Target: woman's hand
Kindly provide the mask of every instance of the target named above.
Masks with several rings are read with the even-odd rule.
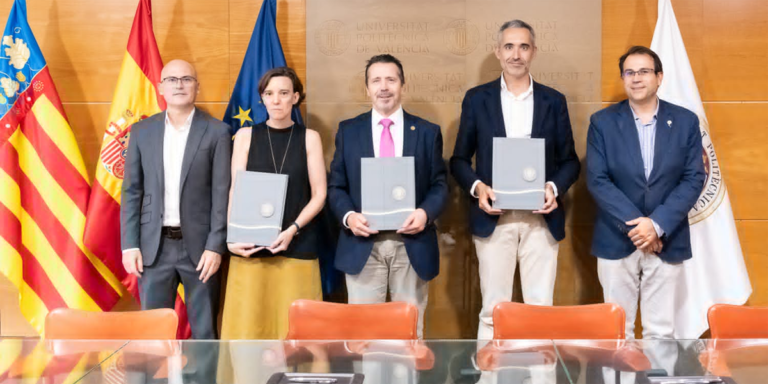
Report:
[[[253,254],[261,250],[265,249],[265,247],[256,247],[255,244],[245,243],[227,243],[227,247],[231,253],[237,255],[248,258]]]
[[[278,237],[267,249],[274,254],[287,250],[287,249],[293,238],[297,232],[296,226],[292,225],[287,229],[282,231]]]

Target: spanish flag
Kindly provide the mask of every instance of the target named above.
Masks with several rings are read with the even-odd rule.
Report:
[[[121,187],[124,176],[124,167],[130,134],[131,126],[142,119],[160,112],[166,108],[164,99],[159,94],[156,86],[159,82],[163,65],[152,28],[151,0],[140,0],[135,16],[110,110],[109,119],[104,135],[95,179],[91,192],[84,240],[87,247],[96,254],[123,283],[134,296],[139,299],[136,277],[126,273],[122,263],[122,255],[120,243],[120,213]],[[180,318],[178,338],[189,338],[191,332],[187,321],[186,308],[182,299],[184,291],[180,288],[176,303],[176,310]]]
[[[0,137],[0,271],[19,289],[21,312],[39,333],[43,332],[45,315],[54,308],[65,307],[97,311],[109,311],[120,298],[121,285],[108,268],[85,247],[83,238],[90,187],[82,157],[41,51],[28,24],[25,0],[15,0],[0,42]]]

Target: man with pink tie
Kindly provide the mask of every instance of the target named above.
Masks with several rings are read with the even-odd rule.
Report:
[[[415,304],[419,311],[418,333],[422,337],[423,319],[428,297],[428,282],[439,273],[439,254],[435,221],[444,209],[448,195],[445,165],[442,156],[442,137],[440,127],[403,110],[401,104],[404,81],[403,67],[398,59],[388,54],[373,56],[367,63],[365,72],[366,90],[372,102],[372,110],[340,123],[335,142],[336,147],[330,171],[328,198],[331,209],[343,226],[338,243],[335,262],[336,268],[345,272],[349,303],[356,304],[385,302],[388,291],[393,301],[406,301]],[[367,219],[361,212],[361,158],[398,157],[414,157],[415,171],[416,208],[398,231],[378,231],[370,229]]]

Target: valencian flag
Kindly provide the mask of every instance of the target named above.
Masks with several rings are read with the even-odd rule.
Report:
[[[709,126],[682,38],[670,0],[658,0],[658,20],[655,28],[651,49],[658,54],[663,64],[664,78],[658,92],[660,98],[687,108],[698,115],[702,137],[702,158],[707,176],[705,184],[699,198],[688,216],[690,226],[693,257],[683,263],[683,277],[677,292],[678,309],[675,318],[675,339],[697,339],[708,327],[706,314],[709,307],[717,303],[723,303],[740,305],[746,302],[752,291],[741,248],[730,202],[718,159],[709,132]]]
[[[84,242],[96,254],[123,283],[134,296],[139,299],[136,277],[126,273],[122,263],[122,256],[120,240],[120,212],[121,190],[124,174],[125,157],[127,152],[131,126],[142,119],[160,112],[166,108],[165,101],[159,93],[156,86],[159,82],[163,65],[153,31],[150,0],[140,0],[135,16],[128,43],[111,106],[108,123],[105,132],[90,198]],[[183,301],[183,290],[180,286],[176,302],[176,311],[179,316],[178,338],[190,338],[191,332],[187,319],[186,308]]]
[[[231,127],[230,131],[234,135],[239,128],[252,126],[267,120],[267,112],[262,102],[258,90],[259,79],[271,68],[287,66],[276,26],[276,0],[264,0],[259,14],[230,100],[223,121]],[[293,108],[292,116],[293,122],[304,124],[298,108]]]
[[[120,298],[121,284],[101,261],[90,253],[82,242],[90,187],[82,157],[41,51],[28,24],[25,0],[15,0],[2,36],[0,54],[0,169],[0,271],[19,289],[21,312],[38,332],[43,333],[45,315],[54,308],[66,307],[95,311],[109,311]]]

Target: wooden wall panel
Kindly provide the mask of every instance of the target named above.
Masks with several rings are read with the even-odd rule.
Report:
[[[602,27],[603,32],[602,43],[602,100],[607,101],[618,101],[625,98],[618,67],[618,58],[632,45],[650,45],[657,13],[657,0],[642,0],[628,1],[606,0],[602,3],[603,8]]]
[[[768,99],[768,74],[765,70],[768,57],[768,3],[756,0],[726,2],[718,0],[673,0],[672,2],[703,101],[763,101]],[[604,0],[603,8],[603,101],[617,101],[624,98],[618,67],[618,58],[632,45],[650,46],[657,16],[657,0],[618,1],[614,0]]]
[[[153,1],[154,28],[159,49],[164,62],[174,59],[183,59],[192,63],[197,67],[200,86],[198,101],[209,102],[217,102],[228,101],[230,95],[229,78],[230,71],[229,64],[229,19],[228,2],[201,0],[175,0],[171,1]]]
[[[716,147],[733,204],[743,250],[755,292],[749,301],[753,305],[768,305],[768,266],[766,254],[768,233],[768,114],[768,4],[763,0],[672,0],[711,127],[711,135]],[[45,55],[81,149],[89,174],[93,175],[105,123],[137,2],[133,0],[28,0],[29,20]],[[200,108],[219,118],[223,115],[263,0],[153,0],[153,12],[158,45],[164,59],[182,58],[197,65],[201,84]],[[441,233],[441,275],[431,283],[426,333],[428,337],[471,337],[475,334],[480,303],[476,262],[470,237],[465,233]],[[566,200],[569,205],[567,238],[562,242],[555,297],[556,305],[599,302],[602,296],[595,269],[596,260],[589,254],[592,232],[593,206],[583,183],[583,179],[573,187]],[[603,0],[602,106],[625,98],[617,66],[619,56],[631,45],[650,45],[657,14],[657,0]],[[288,63],[306,83],[306,2],[323,0],[278,0],[277,26]],[[17,297],[0,279],[0,304],[4,334],[24,334],[30,330],[16,319],[7,317]],[[454,199],[443,219],[452,222],[466,220],[466,200]],[[574,132],[579,156],[583,159],[586,127],[577,127]],[[0,0],[0,21],[6,21],[12,0]],[[335,127],[318,127],[324,141],[332,140]],[[572,113],[591,113],[590,108],[572,107]],[[448,157],[454,143],[446,143],[444,156]]]
[[[764,220],[768,218],[768,102],[759,103],[706,103],[705,108],[710,126],[710,134],[715,147],[732,204],[736,220]]]
[[[748,304],[756,306],[768,306],[768,220],[751,220],[747,221],[739,221],[738,228],[747,267],[750,276],[753,292]]]
[[[704,101],[768,101],[768,26],[768,2],[757,0],[722,1],[714,0],[705,0],[702,24],[704,33],[706,62],[704,76],[696,75]]]
[[[566,238],[560,242],[557,276],[555,287],[554,304],[559,305],[588,304],[602,302],[602,292],[597,281],[597,259],[590,254],[593,232],[593,225],[575,225],[566,227]]]

